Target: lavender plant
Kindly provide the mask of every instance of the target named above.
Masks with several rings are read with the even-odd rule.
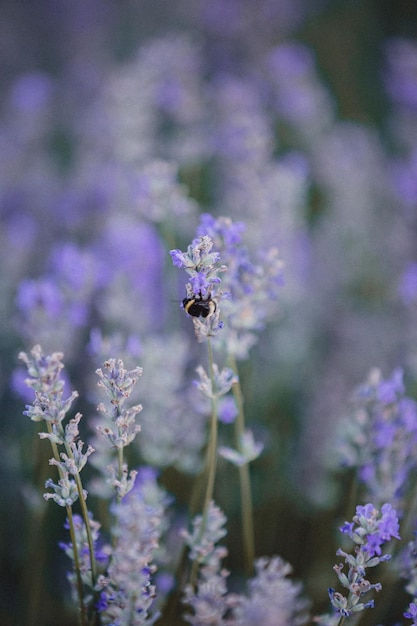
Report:
[[[194,614],[185,616],[190,624],[212,624],[228,626],[249,626],[255,623],[261,623],[268,626],[294,624],[301,626],[308,622],[308,602],[300,596],[301,586],[290,581],[287,577],[291,572],[291,566],[279,557],[257,559],[255,563],[256,576],[249,581],[247,594],[227,593],[227,580],[229,573],[222,565],[222,561],[227,555],[227,548],[215,544],[227,533],[224,527],[226,518],[220,509],[211,503],[207,523],[203,533],[201,515],[193,519],[193,533],[185,533],[186,544],[190,547],[190,556],[201,564],[198,583],[194,586],[189,584],[185,590],[185,603],[192,608]]]
[[[415,19],[414,4],[328,3],[300,0],[182,0],[178,3],[102,3],[91,0],[55,4],[42,0],[20,9],[15,2],[4,2],[1,33],[0,174],[0,390],[3,411],[0,456],[2,482],[0,623],[73,626],[74,612],[62,598],[61,562],[45,544],[59,532],[71,564],[68,578],[75,608],[84,624],[194,623],[291,625],[308,621],[299,584],[291,582],[289,560],[312,598],[312,616],[327,609],[324,577],[333,559],[332,528],[338,518],[349,519],[358,504],[366,521],[346,526],[358,550],[339,552],[344,567],[335,566],[344,595],[330,594],[334,610],[324,623],[397,623],[403,615],[416,624],[415,541],[398,567],[401,545],[394,549],[392,563],[380,563],[383,588],[372,612],[364,610],[380,587],[369,574],[371,562],[385,556],[364,549],[382,528],[366,502],[388,516],[387,504],[395,508],[406,543],[415,527],[416,367],[416,44],[410,35]],[[355,393],[329,473],[328,445],[348,392],[374,366],[368,380]],[[21,405],[16,392],[27,401],[27,415],[46,431],[32,443],[22,420],[13,419]],[[179,288],[184,312],[177,311],[178,273],[170,264],[167,249],[176,249],[171,260],[188,273],[188,286]],[[9,358],[24,349],[31,387],[23,389],[24,372]],[[181,561],[184,540],[189,551],[192,573],[184,589]],[[49,470],[42,458],[47,438],[54,452]],[[141,384],[134,387],[138,362],[144,367]],[[69,383],[80,391],[81,417]],[[407,610],[399,592],[403,586],[411,598]],[[244,593],[242,561],[250,578]],[[239,473],[240,495],[236,489],[233,464]],[[34,486],[47,484],[44,500]],[[102,386],[97,387],[94,372],[99,367]],[[68,517],[62,532],[61,510]],[[199,355],[206,343],[209,357]]]
[[[239,382],[237,361],[249,359],[249,350],[257,340],[257,333],[263,329],[268,319],[272,318],[277,311],[277,298],[282,282],[282,271],[283,263],[275,247],[265,250],[257,263],[250,260],[249,253],[242,240],[242,236],[245,226],[242,222],[233,223],[231,219],[222,217],[215,219],[210,215],[203,214],[198,231],[201,234],[205,233],[212,238],[228,267],[224,282],[230,296],[224,303],[224,313],[227,320],[226,332],[219,336],[217,341],[237,379],[233,389],[237,410],[237,417],[235,421],[235,450],[221,447],[220,454],[238,467],[240,482],[242,518],[246,567],[247,572],[251,571],[255,553],[253,523],[252,498],[249,471],[249,462],[256,459],[262,450],[262,444],[255,443],[252,432],[246,429],[245,422],[243,394]]]
[[[337,555],[344,557],[348,570],[346,575],[343,564],[335,565],[334,569],[342,586],[348,590],[348,596],[344,595],[332,588],[329,589],[329,595],[332,605],[340,616],[338,626],[342,625],[347,617],[366,609],[374,607],[374,599],[362,601],[363,597],[373,590],[380,592],[382,588],[381,583],[372,583],[366,579],[366,570],[392,558],[388,554],[382,555],[381,546],[392,538],[400,539],[399,532],[399,523],[397,513],[389,503],[382,505],[380,513],[371,503],[358,507],[351,523],[346,522],[341,528],[341,532],[349,536],[355,545],[354,555],[348,553],[341,549],[337,550]]]
[[[56,483],[51,479],[47,480],[45,486],[53,490],[44,494],[45,499],[52,499],[60,506],[65,508],[70,532],[74,570],[70,577],[77,591],[81,624],[88,624],[88,615],[91,611],[92,598],[91,593],[95,587],[97,577],[94,544],[90,518],[86,504],[87,493],[82,486],[80,474],[93,450],[90,445],[83,453],[84,443],[80,440],[78,427],[81,417],[79,413],[64,426],[64,421],[71,406],[78,394],[74,391],[67,399],[63,400],[64,383],[61,376],[63,353],[55,353],[46,357],[40,346],[35,346],[31,352],[31,358],[25,353],[20,353],[20,357],[26,364],[30,378],[26,382],[35,392],[35,399],[32,405],[27,405],[25,413],[31,420],[45,422],[47,432],[41,432],[39,436],[50,440],[53,454],[50,464],[57,467],[59,478]],[[82,564],[73,512],[73,505],[77,500],[80,502],[88,548],[88,565]],[[91,591],[87,594],[84,589],[86,584]],[[59,452],[60,446],[64,448],[65,452]]]
[[[100,379],[98,385],[104,389],[108,398],[108,407],[102,404],[98,407],[110,423],[102,423],[97,428],[117,453],[116,464],[109,464],[105,470],[114,495],[113,504],[112,544],[100,550],[100,554],[105,563],[105,573],[98,576],[96,558],[100,524],[94,521],[86,506],[87,493],[82,486],[80,474],[94,450],[90,445],[83,453],[84,444],[79,438],[78,425],[82,417],[79,413],[64,426],[63,422],[67,413],[78,394],[74,391],[66,401],[62,400],[64,382],[60,376],[63,355],[57,352],[47,357],[38,345],[31,351],[32,359],[22,352],[20,358],[26,363],[30,377],[26,383],[35,390],[35,401],[25,412],[33,421],[45,421],[48,432],[39,435],[50,440],[54,454],[49,464],[57,466],[59,477],[57,483],[48,478],[45,485],[53,491],[45,494],[45,499],[51,499],[66,509],[71,542],[61,545],[74,564],[68,578],[78,596],[80,624],[151,624],[158,618],[156,613],[151,619],[149,610],[155,597],[150,578],[154,568],[151,562],[158,545],[159,530],[164,509],[164,499],[162,495],[152,503],[146,501],[146,487],[138,488],[133,496],[126,497],[133,489],[137,472],[129,470],[123,452],[140,430],[134,419],[142,407],[138,405],[127,408],[124,405],[142,371],[139,367],[129,371],[125,369],[122,361],[109,360],[96,372]],[[79,499],[83,518],[73,514],[73,505]],[[65,452],[57,452],[60,445],[64,446]]]
[[[223,265],[219,266],[220,257],[219,253],[212,251],[213,242],[209,236],[200,236],[189,245],[185,253],[178,250],[172,250],[171,254],[174,264],[185,269],[191,280],[186,285],[186,296],[183,300],[183,306],[186,312],[189,311],[193,318],[193,323],[196,337],[199,342],[207,341],[208,351],[208,374],[201,365],[197,371],[199,378],[198,386],[200,390],[211,402],[211,409],[210,428],[207,447],[206,468],[207,478],[203,509],[202,533],[208,521],[209,509],[213,496],[217,462],[218,418],[218,398],[228,392],[237,379],[231,370],[227,368],[220,370],[213,360],[211,338],[216,336],[223,327],[223,323],[220,319],[220,303],[225,294],[220,291],[213,291],[220,281],[219,272],[224,272],[227,268]],[[191,579],[194,584],[198,562],[195,561]]]
[[[363,486],[364,500],[371,498],[377,507],[389,501],[403,517],[408,502],[410,477],[414,474],[416,467],[415,461],[417,446],[417,407],[415,401],[406,395],[402,370],[396,369],[389,379],[384,379],[380,371],[375,369],[369,373],[368,380],[355,391],[352,401],[352,413],[344,424],[344,434],[338,446],[338,463],[356,469],[358,479]]]

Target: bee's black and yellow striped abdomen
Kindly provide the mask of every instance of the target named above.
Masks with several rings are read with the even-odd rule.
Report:
[[[201,317],[206,318],[212,316],[215,312],[217,308],[216,302],[212,300],[210,295],[205,298],[204,299],[200,293],[199,296],[195,296],[191,298],[185,298],[183,301],[183,307],[186,313],[194,317]]]

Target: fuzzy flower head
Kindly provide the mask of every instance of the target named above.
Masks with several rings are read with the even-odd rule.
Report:
[[[352,408],[347,419],[343,423],[344,430],[341,434],[338,449],[343,465],[357,468],[358,476],[365,490],[365,497],[371,499],[378,507],[384,502],[391,502],[399,512],[403,513],[405,486],[410,476],[417,470],[417,405],[414,399],[407,397],[403,380],[403,371],[396,368],[389,378],[384,379],[379,369],[372,369],[366,382],[357,389],[353,397]]]
[[[100,592],[99,610],[100,614],[100,623],[111,625],[130,626],[151,625],[158,617],[157,613],[151,615],[156,592],[152,579],[156,567],[154,559],[158,549],[164,511],[164,501],[161,497],[156,501],[150,502],[143,490],[143,486],[139,485],[124,500],[112,508],[116,521],[112,529],[112,547],[106,575],[99,577],[97,587]]]
[[[174,265],[184,269],[191,279],[186,285],[186,296],[182,303],[186,313],[192,316],[197,339],[201,342],[214,335],[224,326],[220,319],[219,301],[227,295],[220,291],[216,291],[215,286],[222,282],[218,274],[227,270],[226,265],[219,265],[220,257],[218,252],[213,251],[213,241],[210,236],[203,235],[193,240],[185,252],[178,250],[171,250],[170,252]]]
[[[276,317],[279,304],[278,295],[282,286],[282,277],[283,263],[276,248],[262,250],[255,262],[251,258],[242,237],[246,225],[242,222],[234,222],[228,217],[215,218],[208,214],[202,214],[198,232],[201,237],[210,237],[228,268],[224,281],[224,286],[229,296],[224,302],[222,314],[227,321],[227,336],[222,336],[228,354],[232,354],[239,359],[247,358],[249,350],[257,341],[257,334],[268,321]]]
[[[236,596],[233,609],[234,625],[239,626],[250,626],[254,624],[265,626],[286,626],[290,624],[301,626],[310,622],[308,615],[308,602],[301,595],[302,589],[301,584],[291,579],[292,567],[280,557],[261,557],[255,561],[256,576],[249,581],[247,594]]]
[[[348,554],[340,548],[336,554],[344,558],[345,563],[335,565],[334,569],[342,586],[349,591],[346,596],[332,588],[328,590],[330,600],[332,605],[341,616],[346,617],[374,606],[374,600],[362,601],[363,597],[372,590],[379,592],[382,588],[381,583],[372,583],[366,579],[366,570],[390,559],[390,555],[381,555],[381,546],[392,538],[400,539],[399,534],[399,525],[397,513],[389,503],[384,504],[379,512],[372,503],[356,507],[356,514],[351,522],[347,522],[340,528],[341,532],[349,536],[355,545],[354,554]],[[349,571],[344,572],[346,565]]]
[[[170,252],[174,265],[184,269],[190,277],[190,282],[187,286],[187,295],[198,297],[207,298],[213,291],[213,286],[221,282],[218,273],[227,270],[226,266],[219,266],[220,256],[218,252],[212,251],[214,243],[211,237],[207,236],[201,236],[193,240],[193,241],[188,247],[186,253],[179,250],[172,250]]]
[[[186,543],[190,549],[190,557],[194,562],[199,564],[199,571],[198,580],[196,585],[187,584],[184,591],[184,603],[192,609],[192,615],[185,615],[185,620],[193,626],[209,626],[215,624],[225,624],[224,618],[231,606],[226,582],[229,573],[222,565],[222,561],[227,555],[227,549],[221,545],[216,545],[226,534],[225,524],[227,520],[221,509],[211,502],[208,511],[205,524],[201,515],[195,517],[192,523],[194,529],[190,532],[184,531],[183,535]]]
[[[397,513],[389,503],[384,504],[381,509],[381,516],[375,506],[369,503],[363,506],[357,506],[356,513],[351,523],[345,523],[341,528],[341,532],[348,535],[356,544],[362,546],[364,551],[371,557],[375,555],[381,556],[381,546],[392,538],[399,538],[399,523]]]
[[[408,611],[404,612],[403,616],[409,619],[413,619],[412,624],[415,625],[417,624],[417,605],[413,602],[411,602],[408,607]]]
[[[35,399],[32,405],[27,405],[24,414],[28,416],[33,421],[44,421],[53,424],[61,424],[67,412],[78,395],[75,391],[65,400],[62,399],[65,383],[61,373],[64,366],[62,362],[63,356],[62,352],[56,352],[50,355],[45,355],[40,345],[36,345],[31,351],[30,356],[23,352],[19,353],[19,357],[26,365],[29,376],[25,381],[26,385],[34,390],[35,394]]]

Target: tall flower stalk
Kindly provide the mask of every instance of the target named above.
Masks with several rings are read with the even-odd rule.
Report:
[[[379,512],[372,503],[357,507],[352,522],[346,522],[340,529],[342,533],[347,535],[355,544],[354,554],[349,554],[339,548],[336,555],[344,557],[345,564],[336,564],[334,569],[342,586],[347,590],[347,596],[332,588],[328,590],[330,601],[339,616],[338,626],[342,626],[348,616],[374,607],[374,600],[370,599],[364,602],[363,597],[373,590],[377,592],[381,591],[382,587],[381,583],[372,583],[366,579],[366,570],[391,559],[389,554],[382,555],[381,546],[392,538],[400,539],[399,532],[399,523],[397,513],[389,503],[384,504]],[[346,564],[348,569],[347,573],[343,572]]]
[[[242,236],[246,225],[241,222],[233,222],[230,218],[224,217],[215,218],[208,214],[203,214],[198,231],[200,235],[204,234],[212,238],[228,268],[224,281],[224,286],[230,296],[225,302],[223,313],[227,322],[227,331],[218,338],[218,342],[227,356],[228,364],[237,377],[237,383],[232,387],[237,409],[237,414],[235,422],[235,452],[222,450],[222,454],[237,466],[239,475],[242,527],[245,568],[248,574],[252,573],[255,554],[255,543],[253,519],[253,510],[249,463],[259,456],[263,446],[255,443],[251,432],[246,429],[243,396],[238,373],[238,361],[245,360],[249,357],[249,350],[257,342],[257,334],[277,312],[278,292],[282,285],[282,273],[283,263],[276,248],[265,250],[256,263],[251,261],[248,250],[243,242]]]
[[[97,428],[108,440],[112,448],[116,448],[117,454],[116,466],[110,464],[106,469],[110,476],[109,481],[116,494],[116,499],[119,503],[126,494],[133,488],[137,472],[133,470],[129,471],[124,456],[124,450],[135,438],[141,427],[135,421],[136,416],[142,409],[142,405],[135,405],[126,409],[124,403],[130,395],[138,379],[142,373],[142,367],[136,367],[131,370],[125,369],[123,361],[112,358],[105,361],[103,367],[96,370],[99,379],[98,386],[104,389],[108,399],[107,404],[101,402],[97,408],[106,420],[104,425],[100,424]]]
[[[87,624],[87,608],[85,603],[84,588],[85,578],[82,574],[80,556],[77,546],[76,533],[72,505],[79,500],[87,537],[90,567],[90,585],[94,590],[97,574],[94,549],[94,544],[86,501],[87,493],[83,488],[80,473],[94,449],[90,446],[83,452],[83,442],[78,439],[79,433],[78,426],[81,416],[80,412],[64,426],[63,422],[73,402],[79,396],[75,391],[63,401],[64,381],[61,376],[63,353],[54,353],[49,356],[43,354],[41,347],[37,345],[32,349],[30,358],[26,353],[20,353],[19,358],[25,362],[30,376],[25,383],[35,391],[35,399],[32,405],[27,405],[24,413],[34,421],[44,421],[48,432],[41,432],[39,436],[50,440],[53,456],[49,463],[57,467],[59,478],[56,484],[51,478],[47,480],[45,486],[53,490],[44,494],[44,499],[52,499],[66,510],[72,547],[73,559],[80,613],[80,624]],[[65,452],[60,453],[58,446],[64,446]]]
[[[225,296],[224,292],[215,290],[220,281],[219,273],[228,269],[223,265],[219,265],[220,257],[219,253],[212,251],[214,241],[208,236],[200,236],[189,245],[186,252],[178,250],[171,250],[171,256],[175,265],[184,269],[191,278],[186,285],[186,297],[183,301],[183,306],[186,312],[192,317],[197,341],[202,342],[207,341],[208,357],[208,373],[200,366],[197,370],[199,378],[197,385],[201,393],[210,400],[211,412],[206,457],[206,486],[200,532],[203,534],[207,523],[209,508],[213,498],[217,460],[218,420],[218,397],[229,392],[233,384],[237,382],[237,378],[229,368],[219,370],[213,359],[212,340],[222,328],[224,323],[220,321],[220,302]],[[198,560],[194,560],[191,578],[193,585],[196,579]]]

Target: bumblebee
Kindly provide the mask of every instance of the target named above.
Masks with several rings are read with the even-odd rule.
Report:
[[[199,317],[208,318],[212,316],[216,312],[217,308],[217,304],[211,297],[211,293],[204,299],[200,291],[199,296],[194,296],[190,298],[185,298],[182,302],[184,310],[190,315],[194,317]]]

